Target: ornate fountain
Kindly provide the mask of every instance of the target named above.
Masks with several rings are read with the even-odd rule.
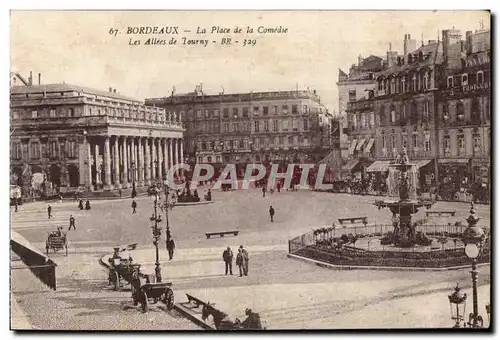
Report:
[[[392,221],[394,228],[392,236],[392,244],[399,247],[411,247],[416,244],[415,231],[416,225],[412,224],[412,215],[418,212],[418,209],[424,206],[430,208],[435,202],[428,200],[422,200],[417,197],[418,167],[414,164],[410,163],[406,150],[403,150],[396,159],[394,163],[389,165],[389,175],[387,179],[388,197],[382,200],[378,200],[374,203],[379,209],[388,207],[393,214]]]

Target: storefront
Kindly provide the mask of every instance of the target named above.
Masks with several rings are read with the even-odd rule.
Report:
[[[386,182],[387,177],[389,168],[391,161],[386,160],[382,161],[376,161],[369,166],[366,170],[369,177],[371,186],[371,190],[380,193],[384,193],[387,191]]]
[[[439,159],[439,176],[438,180],[439,186],[439,193],[442,198],[451,200],[455,199],[455,194],[460,191],[461,188],[467,187],[470,185],[472,178],[468,159]]]

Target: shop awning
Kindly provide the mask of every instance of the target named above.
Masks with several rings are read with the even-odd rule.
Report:
[[[357,151],[361,151],[362,148],[365,142],[365,141],[364,137],[363,139],[360,139],[357,145],[356,150]]]
[[[376,161],[368,167],[366,171],[369,172],[383,172],[388,171],[389,167],[391,161]]]
[[[430,163],[433,160],[421,160],[417,161],[416,167],[417,166],[419,168],[423,167]]]
[[[374,144],[374,139],[372,138],[370,139],[369,139],[368,143],[364,150],[366,152],[370,152]]]
[[[40,251],[34,247],[31,243],[15,231],[11,231],[11,239],[10,241],[11,249],[21,260],[36,277],[50,288],[56,291],[56,282],[55,269],[57,265]]]
[[[439,158],[438,163],[443,164],[458,164],[456,163],[463,164],[467,164],[469,162],[468,159],[440,159]]]
[[[355,167],[359,162],[359,160],[349,160],[342,168],[341,170],[344,171],[350,171],[355,168]]]
[[[350,146],[348,154],[349,153],[350,155],[353,154],[357,144],[357,139],[353,139]]]

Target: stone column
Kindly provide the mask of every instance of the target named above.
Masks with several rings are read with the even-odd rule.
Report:
[[[119,136],[116,136],[114,142],[114,173],[115,171],[114,185],[116,189],[120,189],[121,187],[120,174],[120,159]]]
[[[177,138],[174,138],[172,139],[173,143],[173,163],[174,165],[178,163],[178,151]]]
[[[170,169],[173,165],[173,161],[172,146],[172,140],[171,137],[168,141],[168,155],[169,167]]]
[[[136,173],[137,166],[138,166],[136,158],[135,147],[135,140],[132,136],[132,138],[130,138],[130,170],[131,168],[130,177],[130,181],[135,182],[133,181],[137,180]]]
[[[144,155],[142,142],[142,138],[140,136],[138,139],[138,180],[137,185],[139,186],[143,186],[144,182]]]
[[[85,164],[87,165],[85,170],[86,172],[85,186],[87,187],[87,190],[92,191],[93,188],[92,183],[92,156],[91,149],[92,151],[91,143],[88,137],[85,138],[86,147],[85,145],[86,151],[86,155]]]
[[[112,189],[111,176],[111,167],[110,146],[110,139],[107,135],[104,138],[104,149],[103,156],[105,171],[105,180],[104,178],[105,185],[104,189],[106,190],[110,190]]]
[[[161,140],[163,153],[162,152],[163,160],[163,170],[165,174],[166,176],[169,168],[168,163],[169,162],[168,157],[167,140],[166,138],[162,138]]]
[[[144,146],[145,158],[144,162],[145,172],[145,182],[146,182],[148,186],[151,185],[151,162],[150,143],[149,138],[145,138],[144,141],[145,142]]]
[[[96,188],[99,189],[100,187],[101,179],[101,175],[99,163],[99,159],[100,151],[99,152],[100,147],[99,146],[100,143],[99,136],[95,144],[94,161],[96,172],[96,179],[95,177]]]
[[[128,174],[128,160],[127,153],[128,155],[127,137],[123,137],[122,149],[123,155],[123,165],[122,182],[122,186],[123,188],[127,188],[129,187]]]
[[[151,147],[151,179],[154,181],[156,178],[156,167],[155,160],[157,160],[156,155],[155,143],[155,139],[150,139]]]
[[[158,147],[157,145],[158,155],[157,174],[158,177],[161,181],[163,177],[163,173],[162,170],[163,166],[162,161],[163,163],[163,157],[162,140],[160,137],[157,141]]]
[[[179,159],[181,164],[185,163],[184,162],[183,151],[183,140],[181,139],[178,140],[179,144]],[[183,168],[180,172],[182,179],[184,176],[184,170]]]

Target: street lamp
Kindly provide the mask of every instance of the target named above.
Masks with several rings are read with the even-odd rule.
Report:
[[[468,258],[472,260],[472,268],[471,273],[473,288],[473,313],[469,314],[469,320],[468,325],[473,328],[481,328],[483,325],[483,318],[478,312],[477,289],[477,282],[478,272],[476,266],[478,256],[481,254],[484,242],[485,236],[483,229],[477,226],[477,224],[480,219],[476,214],[473,202],[471,202],[470,216],[467,218],[468,226],[464,231],[462,235],[462,240],[465,245],[465,252]]]
[[[160,190],[155,186],[153,187],[154,201],[154,211],[151,217],[150,216],[150,221],[154,223],[152,227],[153,239],[153,243],[155,247],[156,251],[155,274],[156,278],[156,282],[161,282],[161,271],[159,259],[159,253],[158,242],[161,236],[161,226],[158,224],[162,222],[161,215],[158,215],[157,210],[158,202],[160,198],[159,193],[160,195]]]
[[[133,161],[131,162],[132,180],[132,188],[131,197],[134,198],[135,198],[137,194],[136,190],[135,179],[135,171],[136,173],[135,162]]]
[[[169,216],[168,211],[173,209],[176,203],[173,199],[170,198],[169,191],[168,186],[165,192],[165,202],[163,206],[162,205],[162,210],[164,209],[165,210],[166,218],[166,246],[168,250],[168,244],[171,238],[170,228],[169,223]]]
[[[456,320],[454,328],[461,328],[461,322],[463,319],[465,314],[465,310],[467,295],[461,292],[461,289],[458,284],[455,286],[453,294],[448,296],[450,305],[451,316],[452,320]]]

